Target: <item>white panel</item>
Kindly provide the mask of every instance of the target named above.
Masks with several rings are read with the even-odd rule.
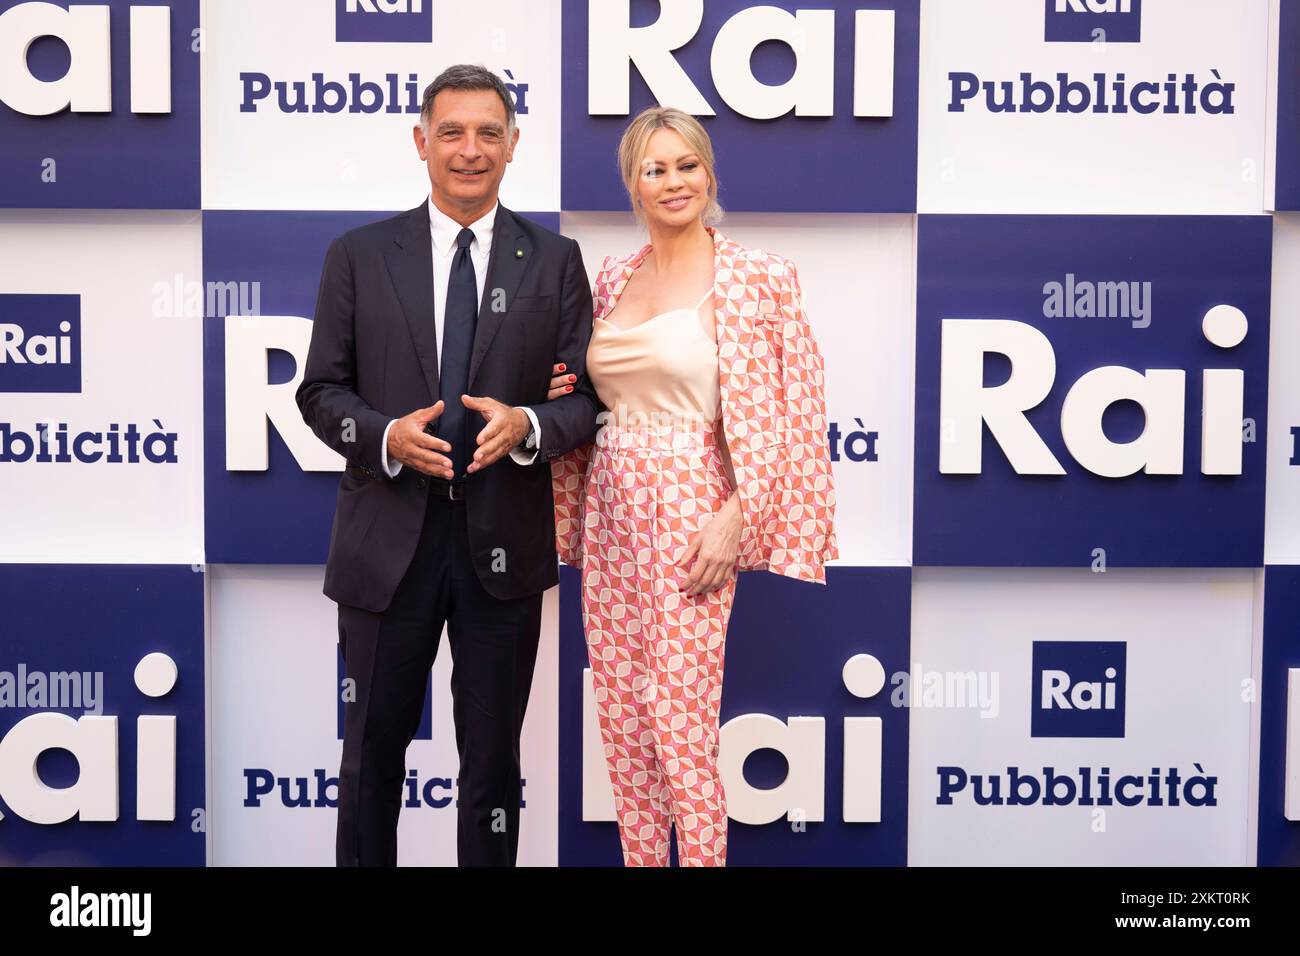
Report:
[[[1261,685],[1264,637],[1264,604],[1266,588],[1266,568],[1253,569],[1251,631],[1252,639],[1249,675],[1242,678],[1242,702],[1250,705],[1249,753],[1246,816],[1247,866],[1258,866],[1258,845],[1260,794],[1260,741],[1262,717],[1259,695]]]
[[[315,798],[315,771],[337,777],[342,746],[336,731],[337,606],[321,594],[322,568],[211,566],[211,740],[213,865],[334,865],[337,809],[328,807],[286,807],[277,789],[261,797],[259,806],[245,807],[251,771],[266,770],[275,778],[308,778],[308,795]],[[519,865],[554,866],[558,856],[557,587],[545,594],[541,641],[521,744],[526,805],[521,812]],[[433,740],[414,740],[407,752],[407,767],[417,771],[421,789],[433,777],[454,779],[458,769],[449,685],[451,658],[444,633],[433,671]],[[456,810],[453,801],[437,809],[422,803],[414,808],[403,806],[398,829],[399,865],[456,865]],[[434,798],[454,797],[454,793],[437,788]]]
[[[1269,0],[1268,60],[1266,65],[1267,87],[1267,100],[1265,154],[1264,208],[1269,211],[1276,209],[1276,162],[1277,158],[1278,84],[1280,23],[1280,0]]]
[[[1271,314],[1276,318],[1270,324],[1267,458],[1265,507],[1265,564],[1300,564],[1300,465],[1291,464],[1292,458],[1300,462],[1300,446],[1291,434],[1291,427],[1300,426],[1300,379],[1294,374],[1295,356],[1300,355],[1300,324],[1293,320],[1300,311],[1300,213],[1274,213],[1273,218],[1273,246]]]
[[[588,667],[583,672],[582,743],[582,818],[584,822],[616,821],[613,785],[601,736],[598,713],[595,704],[593,671]]]
[[[412,131],[419,113],[389,113],[388,74],[397,76],[398,100],[405,107],[410,74],[417,74],[415,100],[442,69],[456,62],[481,63],[511,81],[525,85],[528,114],[519,116],[520,140],[501,184],[501,202],[514,209],[540,211],[559,209],[560,130],[560,0],[509,0],[472,4],[432,0],[433,43],[335,43],[335,0],[305,0],[295,3],[267,3],[262,0],[223,0],[203,6],[203,205],[205,209],[315,209],[398,210],[414,207],[429,191],[428,171],[415,150]],[[278,109],[275,89],[250,112],[240,112],[245,90],[240,74],[263,74],[272,82],[288,83],[303,82],[309,106],[316,101],[313,73],[322,74],[322,82],[342,83],[351,102],[350,73],[382,87],[385,107],[376,113],[286,113]]]
[[[1145,0],[1141,5],[1141,43],[1045,42],[1044,0],[999,0],[995,7],[966,0],[927,0],[921,5],[918,140],[918,211],[925,213],[1151,213],[1252,214],[1263,209],[1268,0]],[[1163,85],[1168,75],[1194,74],[1199,87],[1218,82],[1212,70],[1234,87],[1231,116],[1195,112],[1136,114],[991,112],[985,108],[983,88],[962,112],[951,111],[951,73],[972,73],[981,83],[1011,81],[1017,107],[1022,101],[1020,73],[1056,86],[1058,72],[1093,87],[1095,74],[1105,74],[1107,91],[1119,73],[1129,85],[1147,81]]]
[[[80,393],[5,393],[2,420],[14,429],[35,435],[37,422],[47,422],[53,450],[60,424],[66,422],[69,446],[78,434],[134,424],[142,433],[138,462],[29,461],[4,463],[4,497],[23,505],[6,509],[4,533],[0,537],[0,560],[10,562],[157,563],[188,564],[203,562],[202,307],[190,308],[183,290],[200,288],[201,262],[200,214],[193,212],[0,211],[0,293],[76,294],[81,297],[81,343],[82,389]],[[175,433],[175,463],[145,461],[143,439],[155,431]],[[167,450],[159,443],[153,449],[164,456]]]
[[[998,683],[994,706],[939,706],[940,701],[922,701],[909,716],[909,865],[1008,865],[1119,866],[1245,865],[1247,855],[1251,707],[1242,698],[1242,683],[1251,673],[1254,570],[1112,569],[1102,574],[1086,569],[925,569],[913,571],[912,670],[928,673],[984,675]],[[1126,645],[1125,733],[1123,737],[1031,737],[1032,653],[1034,641],[1123,641]],[[1079,767],[1091,767],[1094,784],[1103,766],[1113,779],[1176,768],[1184,784],[1201,772],[1215,779],[1215,806],[1068,805],[978,806],[969,787],[948,805],[939,804],[939,767],[960,767],[969,774],[1002,774],[1004,795],[1009,767],[1042,776],[1044,766],[1079,779]]]

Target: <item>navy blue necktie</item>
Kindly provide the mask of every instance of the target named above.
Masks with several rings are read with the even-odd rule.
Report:
[[[439,396],[445,405],[439,420],[438,435],[452,445],[450,455],[456,480],[464,478],[475,447],[473,437],[478,431],[470,427],[472,415],[481,421],[481,416],[465,408],[460,397],[462,393],[468,394],[470,364],[478,311],[477,283],[470,248],[475,234],[466,226],[457,236],[457,251],[451,267],[446,294],[442,349],[440,364]]]

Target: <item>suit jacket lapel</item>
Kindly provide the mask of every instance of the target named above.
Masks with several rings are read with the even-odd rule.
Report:
[[[766,361],[756,349],[765,342],[758,326],[760,305],[757,284],[751,281],[752,265],[743,248],[715,229],[711,229],[714,237],[715,280],[714,284],[716,331],[719,360],[720,395],[722,402],[725,434],[738,476],[749,469],[750,451],[771,439],[756,416],[757,406],[745,393],[754,387],[754,372],[762,368]],[[751,427],[742,434],[736,434],[737,421],[747,421]]]
[[[635,270],[652,250],[652,245],[648,243],[622,263],[618,275],[609,282],[609,289],[601,310],[595,317],[604,319],[614,309],[621,297],[627,284]]]
[[[715,337],[720,350],[726,342],[734,342],[734,324],[730,312],[734,307],[728,295],[732,277],[729,270],[730,248],[730,241],[717,230],[709,227],[714,243],[714,274],[713,297],[715,312]]]
[[[471,388],[483,359],[501,325],[523,275],[531,262],[533,248],[513,213],[498,203],[493,229],[492,245],[477,320],[468,381]]]
[[[439,395],[439,357],[437,347],[433,282],[432,244],[427,203],[422,204],[408,213],[406,226],[394,238],[394,244],[386,251],[385,260],[414,343],[416,354],[429,389],[431,405]]]

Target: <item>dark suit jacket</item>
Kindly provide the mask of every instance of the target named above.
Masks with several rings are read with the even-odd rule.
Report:
[[[428,491],[428,478],[407,465],[392,479],[381,470],[381,444],[388,422],[437,401],[439,364],[435,335],[431,238],[427,202],[409,211],[350,231],[333,241],[326,252],[305,373],[295,397],[305,420],[319,438],[346,458],[347,466],[341,477],[323,592],[337,602],[377,612],[386,609],[413,556],[422,529]],[[537,416],[543,444],[533,464],[524,467],[507,456],[468,477],[465,499],[470,545],[478,575],[488,593],[505,600],[539,592],[558,582],[550,461],[594,438],[599,403],[585,375],[585,354],[592,327],[592,298],[578,244],[497,206],[489,265],[476,327],[469,379],[470,394],[489,396],[508,405],[529,405]],[[546,401],[552,366],[557,361],[579,376],[573,392],[555,401]]]

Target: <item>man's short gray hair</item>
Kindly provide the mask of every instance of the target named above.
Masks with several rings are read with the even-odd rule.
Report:
[[[507,136],[511,135],[515,127],[515,109],[509,90],[501,78],[482,65],[466,64],[455,64],[444,69],[424,90],[420,119],[421,125],[427,135],[435,96],[444,89],[463,90],[491,90],[499,96],[504,106],[507,119]]]

